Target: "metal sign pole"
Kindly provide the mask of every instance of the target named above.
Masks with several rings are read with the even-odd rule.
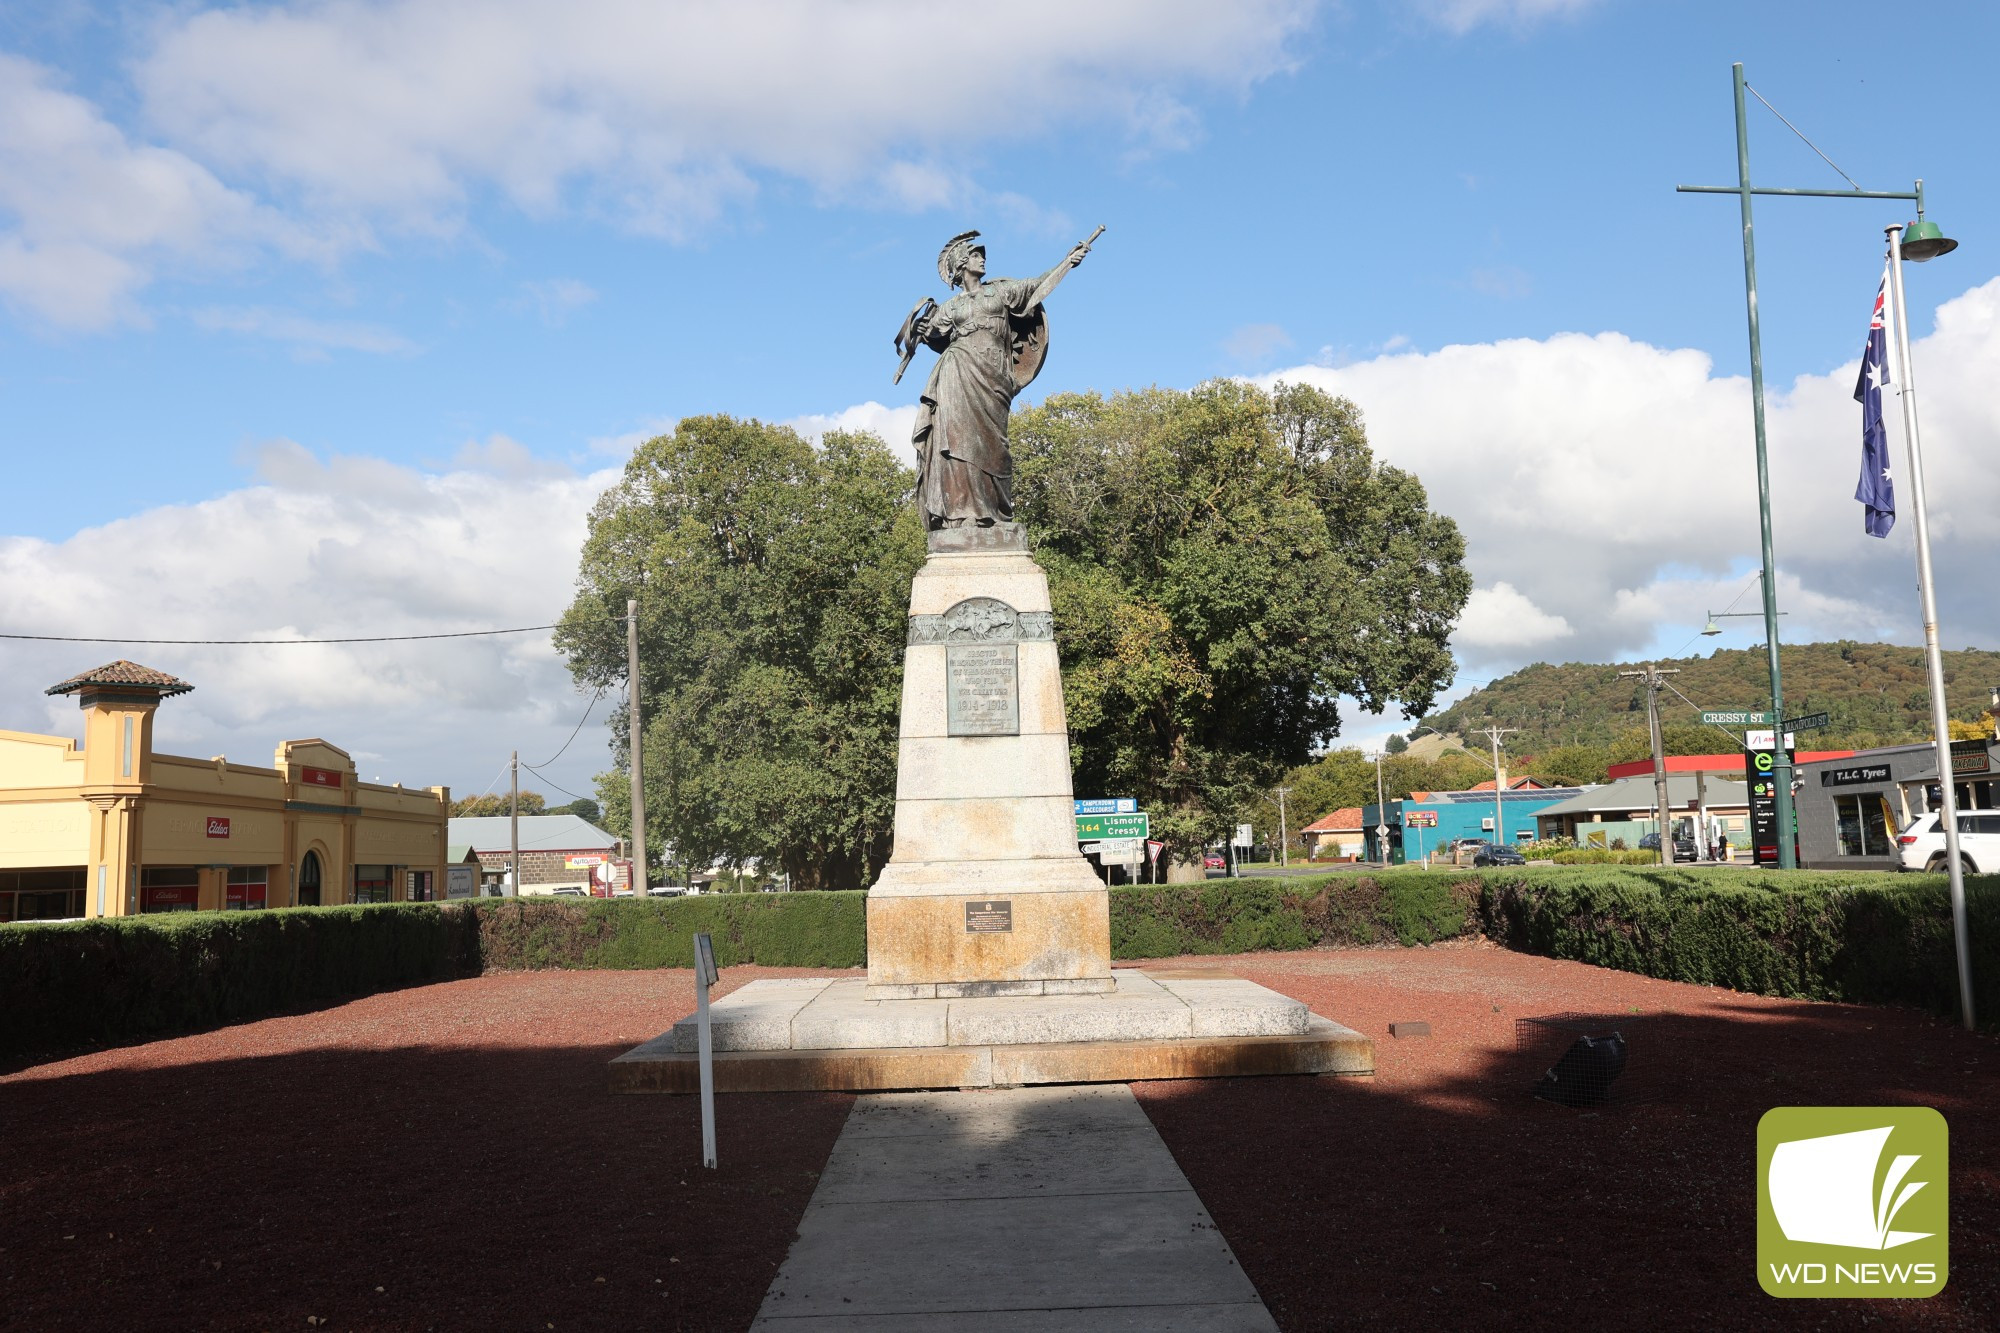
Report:
[[[714,1098],[713,1057],[709,999],[709,989],[718,979],[710,934],[702,933],[694,935],[697,993],[698,1054],[703,1161],[705,1168],[717,1167],[717,1155]]]

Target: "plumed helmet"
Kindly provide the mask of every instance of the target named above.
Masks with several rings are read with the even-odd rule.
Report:
[[[956,285],[956,279],[970,254],[976,247],[972,242],[981,235],[977,230],[970,230],[961,233],[950,239],[940,253],[938,259],[938,274],[948,287]]]

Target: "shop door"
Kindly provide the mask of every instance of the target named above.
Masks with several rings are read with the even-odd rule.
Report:
[[[298,906],[320,906],[322,871],[321,862],[315,851],[308,850],[301,863],[299,873]]]

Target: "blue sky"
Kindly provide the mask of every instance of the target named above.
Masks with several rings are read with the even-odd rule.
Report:
[[[1192,384],[1216,375],[1312,378],[1357,398],[1381,456],[1415,470],[1468,532],[1477,593],[1459,645],[1468,681],[1541,660],[1673,652],[1747,583],[1756,548],[1740,247],[1733,199],[1675,195],[1673,185],[1734,179],[1730,62],[1864,187],[1899,190],[1924,175],[1932,212],[1964,249],[1911,275],[1948,644],[1993,644],[1986,524],[1949,506],[1992,483],[2000,426],[1983,390],[2000,344],[1991,66],[2000,9],[1966,3],[1898,28],[1878,5],[1526,1],[1015,4],[1002,31],[990,7],[388,1],[352,4],[21,6],[0,11],[0,438],[12,500],[0,546],[0,626],[18,633],[184,637],[340,636],[542,622],[566,601],[585,510],[635,440],[693,412],[903,429],[913,381],[893,390],[891,335],[953,231],[982,229],[996,274],[1039,272],[1100,222],[1109,230],[1052,306],[1053,353],[1035,392]],[[554,751],[582,710],[544,643],[373,651],[1,646],[0,727],[69,726],[38,687],[106,657],[129,655],[208,685],[162,718],[162,744],[253,759],[282,735],[322,733],[398,778],[478,791],[509,749]],[[1851,383],[1894,204],[1760,200],[1757,232],[1788,637],[1915,638],[1907,523],[1886,543],[1859,538]],[[1835,173],[1753,100],[1752,163],[1760,184],[1839,188]],[[581,792],[604,757],[594,726],[548,773]],[[1350,737],[1378,737],[1392,722],[1356,717]]]

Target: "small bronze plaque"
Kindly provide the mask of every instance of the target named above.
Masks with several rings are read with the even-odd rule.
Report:
[[[968,933],[1011,933],[1011,900],[986,900],[982,901],[970,901],[965,904],[965,928]]]

